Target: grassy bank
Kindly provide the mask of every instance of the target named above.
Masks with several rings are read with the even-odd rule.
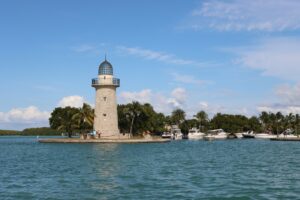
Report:
[[[56,130],[54,130],[48,127],[40,127],[38,128],[28,128],[21,131],[13,130],[0,130],[0,136],[18,135],[21,136],[38,136],[36,135],[42,136],[46,136],[61,135],[61,132]]]

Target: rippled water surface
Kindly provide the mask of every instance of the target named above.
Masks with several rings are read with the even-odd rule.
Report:
[[[0,137],[0,199],[147,199],[292,199],[300,199],[300,142],[273,142],[266,140],[229,140],[208,142],[204,141],[178,141],[162,144],[39,144],[34,137]]]

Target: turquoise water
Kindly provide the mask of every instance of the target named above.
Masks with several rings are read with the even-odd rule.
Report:
[[[127,199],[272,199],[300,199],[300,142],[273,142],[266,140],[230,140],[206,142],[202,141],[179,141],[163,144],[45,144],[37,143],[35,137],[0,137],[0,199]]]

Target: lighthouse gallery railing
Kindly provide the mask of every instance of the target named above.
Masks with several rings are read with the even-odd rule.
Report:
[[[108,85],[112,85],[118,87],[120,86],[120,79],[116,78],[104,78],[98,79],[100,78],[96,78],[92,79],[92,86]]]

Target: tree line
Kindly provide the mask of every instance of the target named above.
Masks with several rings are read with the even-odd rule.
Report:
[[[184,110],[180,109],[175,109],[170,115],[166,115],[156,112],[151,104],[148,103],[142,104],[138,102],[133,102],[126,104],[121,104],[117,107],[119,127],[121,133],[130,133],[135,135],[147,132],[160,134],[161,132],[166,131],[167,126],[174,125],[178,125],[181,129],[183,133],[187,134],[189,129],[196,127],[205,132],[210,129],[217,129],[221,128],[225,131],[230,133],[241,132],[252,130],[255,132],[264,132],[266,131],[278,134],[289,128],[295,130],[296,133],[300,133],[300,119],[299,114],[292,114],[284,115],[280,112],[275,113],[269,112],[262,112],[257,116],[248,117],[243,115],[237,115],[217,113],[210,119],[205,111],[200,111],[194,114],[193,119],[186,119],[186,114]],[[85,102],[81,108],[67,107],[63,108],[59,107],[54,109],[49,119],[50,127],[68,134],[69,138],[74,133],[87,133],[93,131],[94,110],[87,104]]]
[[[57,130],[49,128],[50,127],[41,127],[37,128],[27,128],[21,131],[13,130],[0,130],[0,135],[8,135],[6,136],[12,135],[29,136],[44,136],[61,135],[61,132]]]

